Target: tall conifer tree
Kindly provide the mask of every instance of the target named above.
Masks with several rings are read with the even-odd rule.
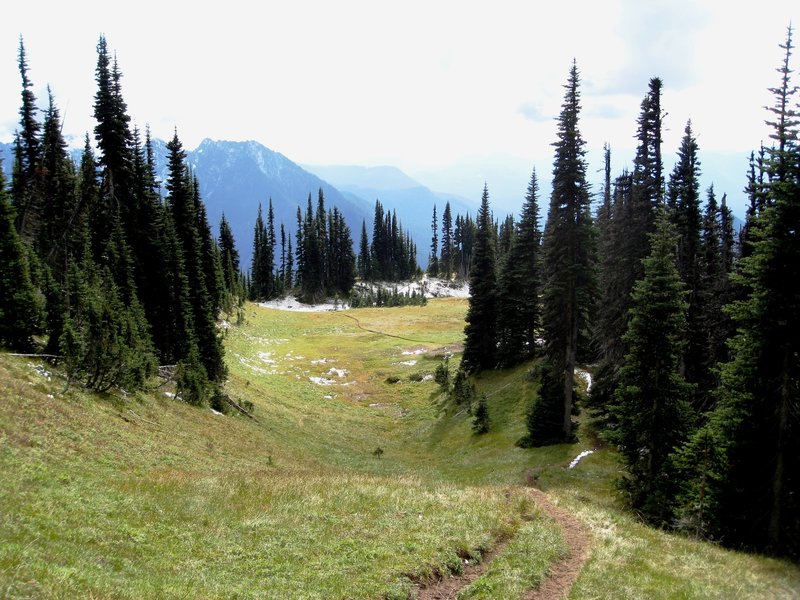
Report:
[[[493,224],[489,204],[488,186],[485,185],[479,210],[478,209],[474,260],[470,275],[470,290],[469,305],[466,318],[464,350],[461,365],[468,374],[496,367],[496,331],[497,317],[496,296],[495,251],[492,233]]]
[[[558,429],[530,431],[532,444],[572,439],[572,414],[575,400],[574,375],[581,337],[588,331],[589,315],[594,298],[595,286],[593,271],[594,251],[594,235],[590,205],[591,199],[586,175],[585,144],[579,129],[580,97],[578,67],[574,62],[565,89],[565,96],[558,122],[558,140],[555,144],[552,193],[543,242],[543,318],[545,337],[546,370],[548,374],[548,385],[542,385],[539,402],[534,408],[533,419],[553,425],[558,423]]]
[[[538,180],[534,169],[509,253],[502,262],[498,286],[498,350],[500,364],[512,365],[534,355],[535,350],[536,332],[539,324],[540,248],[541,233],[539,229]]]
[[[620,449],[627,465],[628,473],[625,486],[633,506],[649,520],[660,525],[668,525],[672,517],[671,506],[677,486],[676,475],[670,461],[670,455],[687,437],[690,431],[692,413],[689,402],[690,386],[679,372],[684,342],[686,304],[684,298],[684,288],[677,269],[675,252],[676,240],[666,216],[662,211],[655,233],[651,235],[651,252],[644,262],[644,277],[635,284],[632,296],[632,304],[625,340],[629,350],[622,364],[614,409],[618,426],[610,436]]]
[[[40,160],[41,144],[40,134],[41,126],[37,118],[36,97],[32,89],[33,85],[28,75],[28,67],[26,53],[22,37],[19,38],[18,65],[22,82],[20,117],[20,128],[16,137],[16,161],[13,172],[12,190],[13,204],[16,210],[16,223],[18,231],[23,240],[34,241],[38,227],[38,221],[42,210],[41,199],[36,186],[36,171]]]
[[[33,336],[41,331],[43,303],[31,280],[27,253],[14,225],[14,211],[7,197],[2,169],[0,169],[0,344],[19,350],[27,351],[33,349]]]

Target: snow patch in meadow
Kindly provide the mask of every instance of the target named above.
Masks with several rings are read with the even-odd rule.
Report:
[[[585,450],[576,456],[571,462],[567,468],[571,469],[575,468],[580,461],[584,458],[594,453],[594,450]]]
[[[387,289],[397,289],[399,293],[411,294],[415,292],[428,298],[443,298],[447,297],[462,298],[469,298],[469,285],[465,282],[451,282],[436,278],[431,278],[424,276],[421,280],[381,284]],[[304,312],[329,312],[349,309],[349,303],[341,301],[337,302],[332,301],[316,304],[306,304],[299,301],[296,297],[289,296],[283,298],[257,303],[260,307],[285,311]]]
[[[348,308],[345,303],[341,303],[328,302],[317,304],[306,304],[301,302],[294,297],[287,297],[258,303],[258,306],[271,309],[295,312],[329,312]]]
[[[258,355],[259,359],[264,363],[273,365],[277,363],[272,357],[274,353],[270,352],[259,352]]]
[[[399,363],[398,364],[406,366],[413,366],[417,364],[417,360],[409,360],[405,361],[402,361]]]

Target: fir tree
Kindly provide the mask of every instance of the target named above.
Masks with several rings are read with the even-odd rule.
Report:
[[[594,343],[598,353],[598,362],[594,375],[592,387],[583,405],[591,412],[601,429],[609,426],[611,417],[608,409],[613,398],[619,364],[622,358],[621,343],[619,331],[623,317],[615,305],[619,302],[621,279],[626,276],[622,271],[624,258],[621,254],[622,239],[621,224],[624,213],[623,204],[628,195],[625,191],[629,176],[623,173],[616,181],[616,187],[612,191],[611,168],[611,148],[605,144],[604,153],[604,176],[603,201],[598,210],[596,220],[598,239],[598,266],[597,271],[599,295],[598,307],[593,330]]]
[[[439,263],[440,276],[442,276],[449,281],[452,276],[454,259],[454,238],[452,214],[449,201],[448,201],[445,206],[442,216],[441,231],[441,257]]]
[[[729,309],[738,330],[730,345],[731,360],[722,367],[717,406],[695,439],[687,461],[690,465],[684,499],[698,499],[700,489],[714,501],[714,512],[703,519],[707,534],[734,544],[800,558],[800,401],[799,336],[791,332],[800,332],[800,297],[796,283],[800,275],[800,246],[797,242],[797,225],[800,221],[800,152],[797,145],[798,115],[789,102],[797,88],[791,85],[789,62],[793,46],[791,27],[784,45],[784,59],[780,68],[781,86],[771,89],[776,101],[770,109],[775,145],[769,152],[765,167],[767,175],[763,207],[753,213],[748,242],[751,251],[739,261],[737,280],[744,293]],[[714,440],[719,468],[709,469],[704,458],[701,434]],[[696,516],[698,511],[693,506],[684,504],[684,509]]]
[[[40,160],[41,144],[40,136],[41,126],[37,118],[36,98],[32,89],[34,84],[29,80],[27,59],[22,37],[19,39],[18,65],[22,82],[20,117],[20,129],[16,137],[16,161],[13,172],[12,190],[13,204],[16,210],[16,223],[18,231],[23,240],[32,241],[36,236],[42,209],[40,196],[36,187],[36,171]]]
[[[543,434],[546,439],[572,439],[572,415],[574,403],[574,373],[582,331],[586,332],[594,293],[593,268],[594,245],[589,186],[586,177],[585,144],[578,127],[580,107],[579,78],[577,67],[573,62],[559,119],[553,173],[553,186],[543,244],[543,320],[546,340],[545,357],[554,382],[559,381],[562,385],[542,386],[540,401],[536,408],[537,417],[548,423],[560,422],[560,431]],[[556,409],[558,418],[542,414],[545,409]],[[555,398],[545,398],[546,394],[556,394]]]
[[[432,225],[432,232],[431,251],[429,257],[428,274],[435,278],[439,273],[438,254],[439,250],[438,225],[437,212],[435,204],[433,208]]]
[[[607,426],[613,426],[608,408],[613,404],[620,366],[627,351],[622,335],[628,328],[628,313],[631,306],[631,293],[634,283],[643,276],[643,260],[649,253],[649,236],[653,232],[655,209],[663,204],[663,163],[661,153],[662,135],[661,80],[653,77],[650,81],[648,92],[642,100],[637,132],[638,143],[632,173],[624,173],[617,178],[608,219],[600,230],[601,255],[599,269],[601,295],[594,337],[598,345],[598,363],[589,400],[592,411]]]
[[[284,272],[285,279],[284,284],[284,289],[288,290],[292,289],[294,280],[294,261],[291,234],[287,234],[287,239],[286,262]]]
[[[42,320],[43,300],[32,284],[27,253],[14,225],[14,211],[6,195],[4,178],[0,167],[0,344],[27,352],[33,348],[33,336],[41,331]]]
[[[356,274],[356,259],[353,249],[353,243],[350,229],[339,209],[335,206],[331,212],[330,227],[331,251],[330,261],[332,274],[332,278],[329,284],[329,291],[342,296],[348,296],[355,282]]]
[[[101,169],[101,191],[103,199],[103,212],[94,224],[93,231],[97,232],[95,243],[95,257],[99,258],[102,253],[102,246],[111,234],[108,227],[112,220],[112,215],[118,213],[122,219],[123,227],[126,232],[134,219],[132,213],[136,207],[134,202],[130,197],[133,159],[131,151],[132,139],[126,105],[121,94],[121,74],[115,59],[112,63],[105,37],[101,36],[97,45],[98,58],[96,73],[97,91],[95,95],[94,113],[97,123],[95,127],[95,137],[100,153],[99,162]]]
[[[200,262],[206,281],[212,315],[214,319],[222,306],[222,300],[225,287],[223,277],[221,259],[217,245],[212,235],[210,226],[208,222],[205,207],[200,196],[199,183],[193,174],[191,180],[191,188],[196,218],[196,226],[200,240]]]
[[[686,305],[683,285],[676,267],[675,236],[663,214],[651,239],[651,255],[644,260],[645,276],[634,285],[629,326],[624,338],[629,349],[621,368],[614,410],[618,426],[608,437],[618,445],[627,465],[628,476],[625,482],[632,506],[642,512],[648,520],[661,525],[668,524],[672,516],[670,509],[676,486],[676,477],[670,462],[670,454],[689,436],[692,414],[688,399],[691,388],[679,371],[684,342]]]
[[[477,226],[474,261],[470,276],[470,291],[469,304],[466,320],[464,348],[461,365],[468,374],[496,367],[496,325],[497,321],[496,298],[495,251],[491,233],[492,221],[489,205],[488,186],[485,185],[477,218]]]
[[[358,277],[363,281],[366,281],[369,277],[371,273],[370,259],[369,242],[367,235],[366,225],[366,221],[362,219],[362,225],[360,238],[359,251],[357,262]]]
[[[536,330],[539,323],[539,250],[541,233],[539,229],[538,182],[534,168],[523,205],[519,222],[507,257],[503,260],[498,282],[498,354],[499,362],[504,365],[512,365],[534,355],[535,350]]]
[[[223,212],[221,216],[219,227],[219,243],[223,273],[223,277],[227,291],[234,295],[239,295],[238,284],[240,271],[239,254],[236,248],[234,236],[230,226]]]
[[[271,295],[270,283],[272,279],[271,275],[273,267],[270,249],[270,237],[263,216],[262,206],[259,204],[256,221],[254,227],[254,237],[251,270],[251,279],[250,296],[251,300],[257,300],[261,301],[269,299]]]
[[[198,230],[198,216],[196,210],[195,197],[190,176],[185,164],[185,153],[176,132],[172,140],[167,144],[168,154],[167,204],[171,214],[188,284],[189,302],[191,306],[193,326],[201,363],[209,380],[213,382],[222,382],[227,374],[223,359],[223,347],[216,328],[216,311],[208,290],[204,268],[201,236]],[[189,355],[180,357],[184,360],[191,359]]]
[[[61,133],[62,123],[52,93],[48,93],[49,104],[45,116],[42,139],[40,162],[38,166],[37,185],[42,197],[41,212],[37,234],[36,247],[39,255],[51,270],[52,274],[57,281],[63,281],[70,248],[70,236],[73,226],[78,226],[74,219],[79,218],[79,208],[75,192],[76,185],[74,167],[67,150],[67,144]]]
[[[465,216],[457,215],[453,238],[455,247],[457,248],[457,277],[461,280],[468,280],[470,276],[474,246],[476,234],[476,226],[470,215]]]
[[[700,164],[697,156],[698,148],[689,122],[686,126],[684,135],[678,153],[679,160],[670,177],[668,195],[670,217],[675,226],[678,246],[677,259],[679,273],[687,291],[687,337],[682,368],[687,381],[697,385],[698,396],[692,402],[699,411],[703,409],[705,390],[701,383],[708,379],[708,369],[705,359],[707,347],[708,330],[703,320],[702,266],[701,245],[702,222],[699,187]]]
[[[490,427],[489,412],[488,410],[486,394],[481,394],[481,396],[474,412],[472,424],[472,429],[475,434],[480,435],[487,433]]]

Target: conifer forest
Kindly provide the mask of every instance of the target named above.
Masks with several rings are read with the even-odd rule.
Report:
[[[450,204],[433,208],[431,244],[425,272],[419,267],[417,245],[396,214],[376,201],[373,223],[347,223],[339,208],[327,206],[322,190],[311,190],[294,223],[276,223],[271,198],[258,207],[252,240],[235,240],[224,214],[214,233],[177,129],[167,144],[166,179],[158,176],[150,130],[133,124],[122,94],[122,69],[103,35],[97,43],[93,131],[86,133],[81,159],[74,161],[62,132],[62,116],[54,95],[37,99],[22,38],[18,54],[21,96],[10,181],[0,173],[0,344],[6,351],[46,357],[71,385],[99,392],[141,390],[160,372],[169,372],[184,403],[227,410],[225,332],[220,322],[245,318],[247,304],[292,295],[309,304],[335,298],[353,308],[425,301],[361,289],[361,284],[432,278],[468,282],[470,291],[456,378],[468,390],[470,379],[525,364],[540,385],[528,408],[520,449],[573,442],[580,418],[603,445],[616,449],[624,468],[617,488],[627,508],[652,527],[683,532],[736,548],[800,560],[800,108],[793,73],[793,29],[787,29],[769,106],[735,118],[767,120],[772,136],[746,162],[748,204],[743,226],[737,228],[725,194],[699,185],[704,159],[692,121],[684,124],[679,148],[663,148],[663,81],[654,75],[645,86],[636,127],[636,152],[629,171],[611,172],[612,147],[605,147],[602,186],[592,189],[581,126],[581,72],[576,61],[568,68],[553,150],[551,190],[541,189],[535,168],[517,214],[500,220],[491,212],[491,181],[485,185],[476,214],[453,214]],[[474,430],[478,436],[491,428],[491,406],[483,399]],[[592,372],[591,387],[584,393],[575,381],[579,368]],[[240,265],[240,245],[253,245],[252,264]]]

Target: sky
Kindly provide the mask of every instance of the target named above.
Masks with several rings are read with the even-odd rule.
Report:
[[[93,127],[92,110],[97,39],[103,33],[123,75],[122,89],[133,123],[166,140],[176,131],[186,148],[193,149],[204,139],[255,140],[301,164],[393,165],[439,190],[480,196],[479,179],[502,191],[504,172],[524,191],[532,166],[549,182],[558,115],[569,70],[575,60],[581,76],[581,131],[587,144],[591,173],[600,172],[603,143],[610,143],[614,173],[631,164],[639,106],[652,76],[663,78],[664,154],[668,171],[689,118],[699,145],[701,162],[745,165],[748,154],[768,138],[764,106],[773,103],[768,87],[775,86],[788,24],[800,24],[800,2],[789,0],[746,2],[686,0],[574,0],[570,2],[414,0],[395,1],[325,0],[192,2],[139,0],[135,3],[43,0],[4,7],[0,29],[0,141],[10,141],[18,125],[20,86],[17,56],[20,34],[24,39],[31,81],[41,105],[45,105],[49,85],[64,119],[64,132],[78,144]]]

